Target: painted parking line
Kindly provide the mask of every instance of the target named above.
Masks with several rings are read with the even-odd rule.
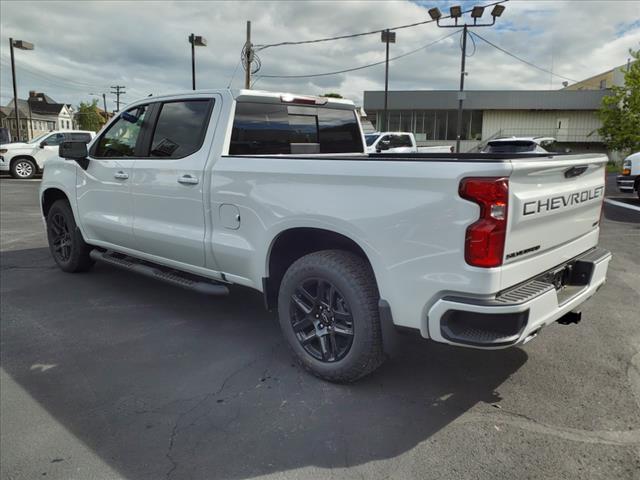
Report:
[[[640,211],[640,206],[631,205],[629,204],[618,201],[609,198],[605,198],[604,202],[612,205],[624,208],[637,211]]]

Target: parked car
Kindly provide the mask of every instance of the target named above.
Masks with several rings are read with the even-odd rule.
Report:
[[[236,284],[262,291],[267,308],[277,309],[281,331],[302,365],[319,377],[337,382],[352,382],[376,369],[388,353],[397,326],[438,342],[489,350],[528,343],[549,324],[578,322],[580,306],[604,284],[611,253],[597,247],[607,158],[604,154],[555,156],[553,171],[535,154],[396,154],[393,158],[365,153],[364,137],[352,101],[247,90],[214,90],[142,99],[114,118],[90,144],[66,142],[60,146],[60,157],[48,162],[39,193],[51,253],[58,266],[66,272],[86,271],[96,260],[212,295],[229,295],[228,285]]]
[[[450,146],[438,146],[418,147],[413,133],[409,132],[380,132],[365,134],[366,150],[369,153],[450,153],[454,151],[454,147]]]
[[[618,187],[621,192],[630,193],[636,192],[640,199],[640,152],[635,153],[630,155],[623,160],[622,173],[617,178],[617,183]]]
[[[87,143],[95,136],[95,132],[78,130],[67,130],[63,131],[52,131],[41,135],[27,142],[19,142],[0,145],[0,171],[9,171],[14,178],[21,179],[26,179],[33,178],[38,172],[43,170],[46,162],[50,159],[58,156],[58,146],[64,141],[78,141]]]
[[[487,142],[486,146],[482,149],[482,153],[549,153],[556,149],[551,147],[556,143],[556,139],[552,137],[514,137],[495,138]]]

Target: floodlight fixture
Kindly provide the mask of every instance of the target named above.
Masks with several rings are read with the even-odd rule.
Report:
[[[471,12],[471,17],[475,19],[480,18],[481,18],[484,12],[485,7],[483,6],[474,6]]]
[[[435,7],[430,9],[429,8],[428,12],[431,18],[431,19],[436,21],[440,19],[442,16],[442,14],[439,8]]]
[[[504,11],[506,7],[502,5],[498,4],[497,6],[496,4],[492,10],[491,14],[494,18],[499,17],[501,16]]]

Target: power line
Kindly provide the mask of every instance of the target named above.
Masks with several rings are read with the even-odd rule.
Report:
[[[63,84],[73,85],[85,88],[104,88],[104,86],[100,87],[94,84],[90,84],[69,79],[69,78],[60,77],[23,62],[19,62],[18,66],[20,70],[24,70],[30,72],[34,75],[40,76],[45,78],[48,80],[52,79],[65,83]],[[2,59],[6,62],[9,60],[3,54]]]
[[[364,32],[317,39],[301,41],[288,41],[272,44],[265,44],[255,45],[257,51],[263,50],[267,48],[285,46],[307,44],[317,43],[337,40],[365,36],[380,33],[387,30],[391,31],[403,29],[436,22],[436,20],[430,19],[428,20],[412,23],[389,28],[385,28]],[[487,8],[509,1],[510,0],[501,0],[483,6]],[[472,9],[462,11],[463,14],[470,13]],[[442,16],[440,20],[453,17],[449,16]]]
[[[572,82],[578,82],[578,81],[562,75],[557,74],[550,70],[548,70],[524,59],[491,42],[478,34],[474,32],[468,32],[472,35],[477,37],[489,45],[511,57],[525,64],[544,72],[563,79],[568,80]]]
[[[261,75],[260,78],[306,78],[327,76],[350,72],[364,69],[383,64],[387,61],[383,60],[377,62],[361,66],[337,71],[305,75]],[[419,52],[436,44],[456,34],[460,33],[460,30],[456,30],[449,34],[418,48],[397,56],[388,59],[390,62]]]

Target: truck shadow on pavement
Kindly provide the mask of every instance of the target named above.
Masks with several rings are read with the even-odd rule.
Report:
[[[274,314],[265,313],[259,293],[235,287],[228,298],[208,298],[99,264],[90,274],[67,275],[56,268],[46,248],[1,253],[2,335],[1,367],[59,422],[122,476],[129,479],[187,478],[202,479],[243,479],[265,474],[312,467],[340,469],[400,455],[428,439],[477,404],[498,402],[500,385],[526,362],[527,354],[521,349],[487,352],[447,347],[411,337],[404,338],[400,354],[373,374],[354,385],[334,385],[316,379],[298,368],[282,337]]]

